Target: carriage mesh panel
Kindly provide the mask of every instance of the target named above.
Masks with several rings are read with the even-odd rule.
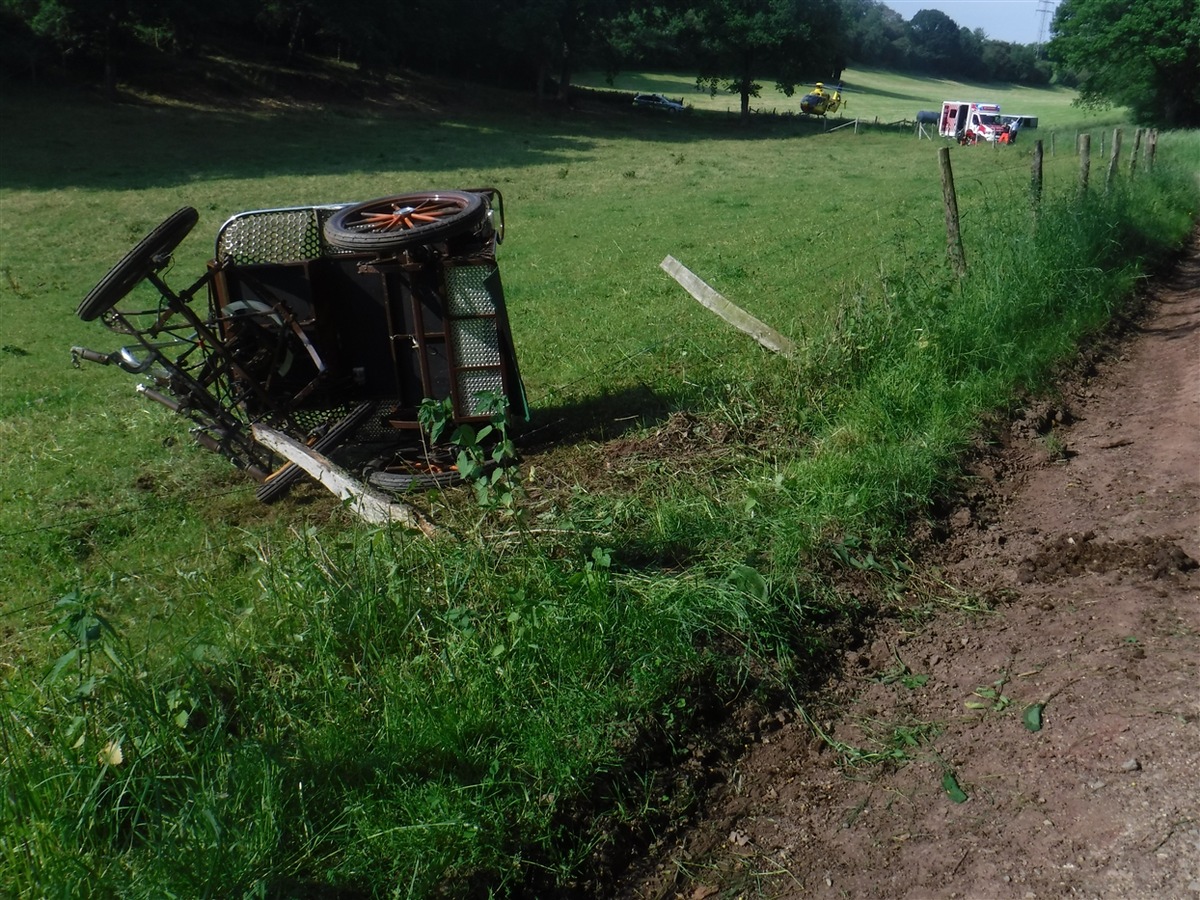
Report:
[[[452,339],[456,372],[455,379],[461,414],[468,416],[486,415],[487,411],[477,395],[482,391],[503,395],[503,377],[497,318],[498,299],[493,296],[489,281],[497,270],[496,263],[489,261],[479,264],[448,266],[445,272],[447,295],[447,310],[452,322]]]
[[[468,370],[459,372],[457,376],[457,385],[464,414],[468,416],[479,416],[486,415],[488,411],[483,403],[477,395],[481,392],[490,392],[498,395],[502,394],[503,382],[499,369],[491,370]]]
[[[310,434],[324,426],[331,425],[346,417],[353,409],[353,405],[341,405],[336,407],[321,409],[300,409],[293,411],[292,417],[300,428],[303,433]]]
[[[329,247],[323,242],[322,229],[324,221],[341,207],[332,206],[253,211],[240,214],[227,222],[218,235],[215,255],[218,262],[231,262],[236,265],[284,263],[316,259],[324,255],[341,255],[346,253]]]
[[[446,269],[446,279],[449,296],[449,315],[454,316],[492,316],[496,314],[496,302],[487,286],[487,280],[495,273],[497,266],[492,264],[452,266]]]
[[[499,367],[500,359],[497,330],[495,320],[490,318],[471,318],[455,320],[453,333],[454,355],[455,364],[459,367]]]

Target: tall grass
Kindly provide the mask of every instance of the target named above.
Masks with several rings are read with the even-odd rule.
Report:
[[[213,896],[284,892],[294,883],[428,896],[447,884],[483,886],[571,877],[588,845],[578,816],[607,795],[650,731],[678,740],[703,699],[693,693],[697,684],[741,679],[739,653],[761,657],[779,611],[759,587],[748,591],[726,573],[697,570],[670,580],[615,573],[605,550],[572,561],[522,555],[498,565],[494,554],[437,548],[382,531],[329,545],[312,533],[263,556],[261,597],[223,632],[184,646],[174,660],[154,665],[123,642],[81,597],[64,604],[63,653],[48,678],[11,686],[2,732],[11,774],[0,846],[17,886],[60,885],[63,895],[196,893]]]
[[[689,799],[663,786],[659,764],[685,761],[701,723],[760,691],[796,690],[820,670],[833,625],[860,613],[819,574],[849,549],[882,560],[903,550],[904,526],[947,486],[980,418],[1045,380],[1081,339],[1105,325],[1149,267],[1185,240],[1196,212],[1200,144],[1194,134],[1164,135],[1155,169],[1079,198],[1073,158],[1054,161],[1036,224],[1028,203],[1028,150],[954,153],[969,271],[960,282],[947,269],[932,146],[898,134],[803,136],[772,124],[746,135],[717,121],[561,124],[525,120],[409,123],[396,161],[396,122],[264,119],[224,133],[216,121],[121,110],[125,132],[93,143],[122,147],[140,135],[164,160],[144,175],[78,164],[78,187],[63,190],[30,152],[4,173],[5,315],[5,411],[4,546],[15,574],[4,596],[7,639],[0,738],[5,774],[0,822],[0,890],[17,895],[118,896],[474,896],[559,889],[593,869],[620,867],[623,839],[644,839]],[[459,497],[430,498],[464,540],[431,542],[355,524],[316,492],[264,514],[212,457],[172,444],[176,422],[136,407],[123,379],[53,369],[52,356],[96,336],[70,314],[98,264],[154,222],[150,210],[203,196],[215,220],[238,208],[364,196],[419,180],[504,187],[513,226],[502,253],[523,370],[540,405],[534,428],[556,426],[571,438],[523,470],[525,518],[480,513]],[[792,361],[763,354],[695,308],[655,268],[670,252],[802,345]],[[644,414],[646,425],[598,463],[592,431],[572,431],[572,418],[611,408],[621,420]],[[293,147],[300,125],[338,139]],[[329,171],[306,173],[333,145],[344,149]],[[178,269],[203,264],[196,248],[181,251]]]

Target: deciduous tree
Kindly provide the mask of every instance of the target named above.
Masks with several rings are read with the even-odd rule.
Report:
[[[1053,61],[1074,71],[1077,77],[1081,103],[1086,106],[1128,106],[1138,122],[1169,127],[1200,127],[1200,17],[1194,0],[1063,0],[1056,11],[1048,52]]]
[[[679,32],[695,49],[699,72],[697,83],[712,91],[722,90],[739,95],[742,118],[748,118],[750,99],[759,95],[761,88],[756,79],[770,73],[783,93],[790,97],[800,81],[829,72],[840,43],[840,11],[834,0],[706,0],[683,11]]]
[[[910,22],[914,59],[918,67],[930,71],[951,72],[961,70],[962,40],[958,24],[942,11],[931,9],[922,9],[915,14]]]

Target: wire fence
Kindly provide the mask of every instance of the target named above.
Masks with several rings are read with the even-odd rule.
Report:
[[[68,533],[109,521],[140,515],[152,515],[198,500],[210,501],[216,498],[253,495],[256,486],[252,481],[244,485],[217,492],[205,490],[123,507],[107,512],[63,520],[59,516],[59,510],[48,508],[42,511],[43,523],[0,533],[0,550],[18,538],[51,532]],[[632,351],[623,351],[572,380],[544,388],[530,400],[535,407],[541,402],[568,396],[579,387],[590,388],[592,393],[604,387],[613,372],[625,369],[632,360],[690,341],[685,334],[659,338]],[[113,566],[105,577],[144,578],[158,574],[173,567],[211,556],[211,550],[199,547],[196,551],[166,560],[150,568],[119,571],[119,566]],[[1012,162],[999,167],[1000,174],[1031,170],[1030,154],[1013,155]],[[44,599],[27,605],[0,610],[0,619],[9,618],[52,603]],[[885,236],[861,250],[869,253],[883,250],[891,246],[893,239]],[[1090,143],[1079,139],[1090,132],[1078,131],[1074,133],[1074,156]],[[872,127],[916,127],[917,122],[902,121]],[[995,148],[999,151],[1010,152],[1016,145]],[[1119,128],[1113,131],[1119,147]],[[997,170],[991,169],[988,176],[994,176]],[[1051,132],[1051,144],[1057,132]],[[1027,138],[1028,144],[1039,139]],[[1140,133],[1136,144],[1142,144]],[[1090,156],[1105,156],[1102,152]],[[552,422],[542,428],[558,423]]]

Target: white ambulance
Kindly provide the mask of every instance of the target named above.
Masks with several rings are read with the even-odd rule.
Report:
[[[962,143],[974,143],[978,141],[995,142],[1006,129],[1000,115],[1000,106],[996,104],[956,101],[943,101],[939,122],[939,134],[945,137],[954,139]]]

